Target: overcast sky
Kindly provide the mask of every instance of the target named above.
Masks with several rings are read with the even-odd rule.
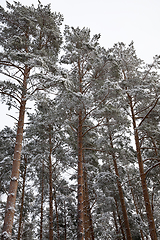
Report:
[[[60,12],[64,17],[64,24],[66,24],[75,27],[79,26],[80,28],[85,27],[90,28],[92,34],[100,33],[101,35],[100,44],[107,49],[111,47],[118,42],[123,42],[129,44],[133,40],[138,57],[144,60],[148,63],[151,63],[154,55],[160,54],[160,0],[79,0],[81,1],[73,0],[55,0],[49,1],[45,0],[41,0],[41,3],[44,5],[51,3],[52,11]],[[0,128],[1,129],[6,125],[11,126],[12,128],[14,120],[7,116],[6,115],[6,106],[0,104],[1,113]],[[20,2],[24,5],[29,5],[33,4],[36,6],[38,1],[34,0],[21,0]],[[5,8],[6,5],[6,1],[0,0],[0,5]],[[14,2],[9,0],[10,3]]]

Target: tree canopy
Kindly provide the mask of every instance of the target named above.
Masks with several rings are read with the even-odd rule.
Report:
[[[39,0],[37,8],[33,6],[24,6],[18,2],[11,4],[7,2],[7,10],[0,6],[0,72],[3,77],[0,82],[1,101],[11,108],[16,108],[19,113],[16,126],[12,129],[7,126],[0,132],[0,204],[2,215],[0,217],[1,239],[35,239],[64,240],[68,239],[87,240],[138,240],[159,239],[160,235],[159,219],[160,195],[159,167],[160,163],[160,144],[159,137],[160,133],[159,102],[160,95],[159,56],[154,56],[152,64],[147,64],[138,57],[132,41],[128,46],[121,42],[117,43],[111,48],[107,50],[99,44],[100,34],[91,35],[91,29],[66,26],[62,35],[61,30],[63,15],[52,11],[50,5],[43,6]],[[27,101],[33,101],[34,109],[28,113],[26,105]]]

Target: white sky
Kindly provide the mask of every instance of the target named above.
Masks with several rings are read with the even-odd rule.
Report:
[[[135,47],[138,56],[146,62],[151,64],[153,56],[160,53],[160,0],[79,0],[81,1],[73,0],[54,0],[50,1],[46,0],[41,0],[41,3],[44,5],[51,3],[52,11],[60,12],[64,17],[64,24],[76,27],[79,26],[80,28],[85,27],[90,28],[92,34],[100,33],[101,35],[100,44],[107,49],[113,46],[115,44],[113,43],[122,42],[129,44],[133,39]],[[14,122],[10,117],[6,116],[6,108],[4,104],[2,106],[0,103],[1,116],[0,125],[0,129],[7,125],[12,127]],[[21,0],[20,2],[24,5],[29,5],[33,4],[36,6],[38,1],[34,0]],[[4,0],[0,0],[0,6],[5,7],[6,5]],[[10,3],[14,2],[9,0]],[[12,114],[9,111],[8,114]]]

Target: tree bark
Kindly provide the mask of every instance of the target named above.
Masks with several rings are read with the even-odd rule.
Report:
[[[138,206],[136,201],[133,189],[129,178],[129,174],[128,177],[129,183],[131,190],[131,192],[133,200],[137,215],[141,215],[139,212]],[[142,229],[140,229],[141,239],[144,240],[145,240],[144,237]]]
[[[121,218],[119,213],[118,204],[116,198],[114,198],[116,206],[117,213],[120,227],[122,235],[122,239],[125,240],[126,240],[126,239],[123,227]]]
[[[78,206],[77,211],[78,209],[77,228],[77,240],[83,240],[84,238],[84,222],[83,203],[84,199],[83,196],[83,186],[84,182],[83,177],[83,129],[82,131],[83,126],[82,115],[82,111],[81,106],[78,113]],[[82,89],[82,74],[80,60],[79,58],[78,62],[78,66],[79,84],[79,91],[82,95],[83,94]]]
[[[20,217],[19,218],[19,227],[17,240],[20,240],[21,238],[22,229],[21,231],[22,228],[21,227],[22,223],[23,211],[24,200],[25,188],[26,172],[27,168],[27,159],[25,155],[24,156],[25,166],[23,178],[22,194],[21,201]]]
[[[17,192],[19,175],[20,163],[23,136],[24,120],[26,104],[26,98],[27,84],[27,80],[29,76],[30,71],[26,65],[24,72],[23,88],[22,91],[20,108],[19,113],[19,117],[17,130],[16,141],[14,152],[13,163],[12,168],[11,179],[10,183],[9,192],[7,200],[3,229],[2,234],[2,240],[7,240],[11,238],[12,232],[13,222],[15,210],[15,205]]]
[[[83,160],[84,166],[83,170],[84,182],[84,189],[83,187],[84,195],[84,203],[83,201],[84,207],[83,205],[84,213],[84,226],[85,240],[94,240],[94,235],[92,219],[91,211],[90,206],[89,196],[87,180],[87,172],[85,166],[85,160],[83,155]]]
[[[44,160],[42,160],[42,170],[41,185],[41,212],[40,227],[40,240],[44,239],[43,238],[43,208],[44,194]]]
[[[83,158],[82,141],[82,112],[80,109],[79,114],[79,118],[78,135],[78,210],[78,223],[77,236],[77,240],[82,240],[85,238],[83,237],[84,231],[84,222],[83,205]]]
[[[67,227],[66,214],[66,205],[64,200],[64,240],[67,240]]]
[[[117,222],[115,210],[113,208],[113,217],[116,231],[116,239],[119,240],[120,240],[120,236],[117,235],[119,235],[119,231]]]
[[[139,167],[139,169],[143,194],[146,210],[148,222],[150,234],[151,239],[153,240],[157,240],[157,236],[156,231],[154,220],[151,206],[149,196],[146,180],[144,170],[143,164],[140,147],[139,137],[137,128],[136,124],[136,120],[134,110],[133,108],[132,97],[128,94],[127,93],[128,97],[130,106],[132,117],[132,121],[134,132],[135,142],[136,146],[137,156]]]
[[[55,206],[56,216],[56,220],[57,234],[57,240],[60,240],[60,236],[59,227],[59,223],[58,210],[57,202],[56,195],[56,190],[54,186],[54,198]]]
[[[53,190],[52,174],[52,147],[51,132],[51,128],[50,126],[49,133],[49,240],[53,240],[53,192],[52,188]]]

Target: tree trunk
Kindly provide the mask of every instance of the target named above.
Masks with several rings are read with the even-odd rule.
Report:
[[[77,236],[77,240],[81,240],[85,239],[83,237],[84,230],[83,232],[84,224],[83,207],[83,158],[82,141],[82,112],[80,109],[79,114],[79,118],[78,135],[78,210],[78,220],[77,218],[78,223]]]
[[[154,191],[155,187],[153,185],[152,196],[151,201],[152,211],[153,215],[154,213],[154,193],[155,189]]]
[[[83,200],[84,202],[83,195],[83,183],[84,185],[83,176],[83,129],[82,131],[83,126],[82,113],[82,109],[79,109],[78,118],[78,206],[77,211],[78,209],[77,228],[77,240],[83,240],[84,238],[84,221],[83,204]],[[84,71],[81,71],[81,67],[80,60],[78,60],[78,66],[79,84],[79,91],[82,95],[83,94],[82,89],[82,77],[81,73]]]
[[[116,206],[117,213],[120,227],[122,235],[122,239],[125,240],[126,240],[125,234],[123,228],[122,221],[119,213],[118,204],[116,198],[114,198]]]
[[[132,238],[129,224],[127,212],[125,204],[125,201],[122,188],[120,180],[119,180],[120,178],[117,165],[116,158],[114,151],[112,137],[110,132],[109,130],[110,146],[111,144],[112,153],[111,153],[112,155],[114,167],[117,178],[117,183],[119,194],[121,205],[123,216],[125,228],[126,232],[127,240],[132,240]],[[109,123],[108,119],[107,118],[107,123]]]
[[[67,226],[66,215],[66,211],[65,200],[64,203],[64,240],[67,240]]]
[[[134,193],[131,183],[129,178],[129,174],[128,176],[129,183],[131,190],[131,192],[133,200],[137,215],[141,215],[139,212],[138,205],[137,205]],[[141,239],[144,240],[145,240],[144,237],[142,229],[140,229]]]
[[[83,160],[84,166],[83,170],[84,184],[83,192],[84,196],[84,200],[83,204],[84,204],[83,208],[84,212],[84,226],[85,240],[94,240],[94,235],[92,219],[90,205],[88,189],[87,178],[87,172],[85,166],[85,160],[83,155]]]
[[[113,217],[116,231],[116,239],[119,240],[120,240],[120,236],[117,235],[119,235],[119,231],[117,222],[115,210],[113,208]]]
[[[26,173],[27,167],[27,159],[25,155],[24,156],[25,166],[23,178],[22,194],[21,201],[20,217],[19,218],[19,227],[17,240],[20,240],[21,238],[21,231],[22,233],[21,228],[22,223],[23,211],[24,200],[25,188]]]
[[[44,239],[43,238],[43,208],[44,194],[44,160],[42,160],[42,171],[41,186],[41,212],[40,227],[40,240]]]
[[[6,240],[11,238],[12,232],[13,222],[15,210],[15,205],[17,192],[19,175],[20,163],[23,136],[24,120],[26,104],[26,98],[27,84],[27,80],[29,76],[29,72],[30,70],[26,67],[25,66],[23,85],[20,108],[19,113],[19,117],[17,130],[16,141],[14,152],[13,162],[12,169],[11,179],[10,183],[9,192],[7,200],[3,229],[2,234],[2,240]]]
[[[53,193],[52,188],[53,190],[52,175],[52,147],[51,132],[51,128],[50,126],[49,133],[49,240],[53,240]]]
[[[57,234],[57,240],[60,240],[59,225],[59,220],[58,213],[58,209],[56,195],[56,190],[54,186],[54,198],[55,206],[56,216],[56,220]]]
[[[150,234],[152,240],[157,240],[157,237],[155,225],[152,211],[150,202],[148,190],[145,176],[143,164],[140,147],[138,131],[137,129],[135,115],[133,107],[132,99],[130,95],[128,93],[128,97],[131,111],[132,116],[132,120],[134,132],[135,142],[136,146],[137,156],[139,167],[141,182],[143,193],[144,200],[146,209],[147,216],[149,228]]]

